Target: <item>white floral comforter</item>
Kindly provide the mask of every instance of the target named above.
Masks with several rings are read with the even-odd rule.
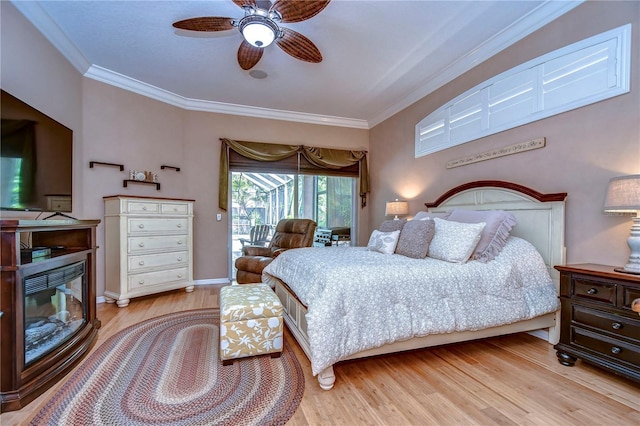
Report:
[[[527,241],[511,236],[503,250],[493,261],[486,263],[471,261],[464,264],[454,264],[430,258],[417,259],[368,251],[363,247],[331,247],[295,249],[284,252],[264,269],[262,280],[273,286],[275,276],[287,284],[308,308],[307,318],[313,375],[317,374],[327,367],[354,353],[417,336],[475,330],[512,323],[556,311],[559,307],[557,291],[541,257],[534,247]]]

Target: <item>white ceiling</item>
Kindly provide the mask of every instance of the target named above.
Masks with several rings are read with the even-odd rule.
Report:
[[[242,37],[236,29],[213,33],[196,33],[173,29],[172,22],[199,16],[242,17],[244,11],[229,0],[191,1],[143,1],[13,1],[16,6],[83,75],[188,109],[360,128],[371,128],[459,75],[578,5],[580,1],[402,1],[334,0],[320,13],[307,21],[280,25],[292,29],[311,39],[323,54],[323,61],[318,64],[306,63],[291,57],[274,44],[267,47],[261,60],[253,69],[267,72],[268,78],[256,80],[238,66],[236,56]]]

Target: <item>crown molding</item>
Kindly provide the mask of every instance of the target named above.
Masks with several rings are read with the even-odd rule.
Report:
[[[315,124],[363,129],[369,129],[368,123],[364,120],[346,118],[272,109],[187,98],[157,87],[98,66],[92,65],[83,76],[172,105],[187,110],[201,111],[269,119]]]
[[[468,54],[436,74],[428,76],[422,86],[403,97],[393,105],[380,112],[371,120],[340,117],[281,110],[187,98],[129,77],[92,64],[80,51],[37,2],[29,1],[12,1],[12,3],[83,76],[188,110],[201,111],[331,126],[365,129],[371,128],[416,102],[489,58],[581,4],[584,0],[561,1],[547,0],[531,12]]]
[[[425,78],[425,82],[421,87],[404,97],[369,120],[369,124],[371,128],[413,104],[471,69],[551,22],[584,2],[584,0],[560,1],[548,0],[490,39],[482,43],[475,49],[440,71]]]

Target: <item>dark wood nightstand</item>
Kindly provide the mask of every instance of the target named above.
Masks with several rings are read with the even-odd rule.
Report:
[[[634,300],[640,298],[640,276],[615,272],[613,266],[593,264],[576,264],[554,267],[560,272],[561,326],[560,342],[555,346],[559,363],[568,366],[573,366],[578,358],[633,380],[640,382],[640,316],[631,309]]]

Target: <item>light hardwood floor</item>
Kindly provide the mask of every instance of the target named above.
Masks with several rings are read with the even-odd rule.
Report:
[[[564,367],[557,362],[553,348],[544,341],[526,334],[521,334],[342,363],[335,367],[337,381],[333,390],[322,391],[311,373],[309,362],[288,331],[285,336],[291,344],[306,374],[306,386],[303,400],[288,425],[586,425],[640,425],[640,385],[579,361],[574,368]],[[108,304],[98,305],[98,317],[103,321],[96,347],[114,333],[140,321],[170,312],[219,306],[218,301],[219,286],[198,286],[192,294],[178,291],[133,300],[127,309]],[[5,413],[0,416],[2,426],[27,424],[64,380],[20,411]]]

